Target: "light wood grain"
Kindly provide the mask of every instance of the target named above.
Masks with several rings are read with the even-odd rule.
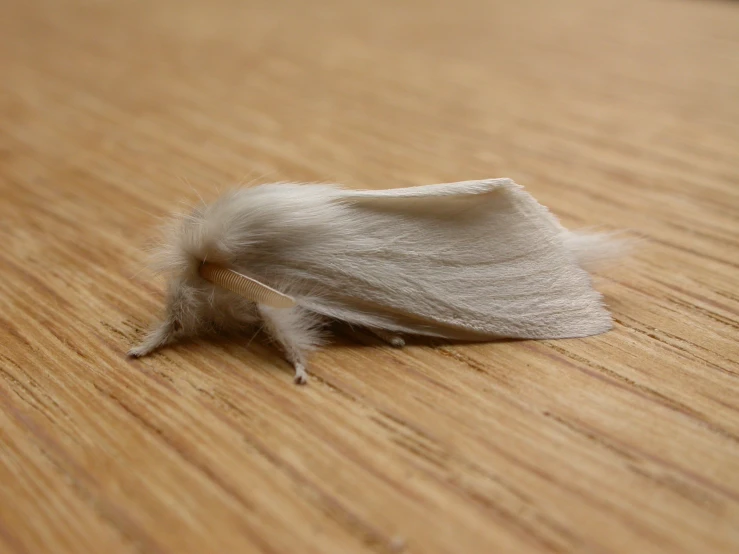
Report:
[[[0,188],[0,551],[9,553],[400,552],[419,553],[582,552],[739,552],[739,271],[739,3],[719,1],[635,0],[400,2],[188,0],[5,0],[0,21]],[[332,181],[363,187],[404,186],[501,176],[514,178],[570,225],[626,229],[645,240],[633,259],[598,280],[617,322],[614,331],[589,339],[473,345],[413,345],[398,352],[366,334],[338,331],[336,343],[312,359],[311,385],[297,388],[281,355],[257,340],[186,343],[140,361],[128,362],[123,355],[162,307],[161,283],[142,271],[142,252],[160,216],[242,180]]]

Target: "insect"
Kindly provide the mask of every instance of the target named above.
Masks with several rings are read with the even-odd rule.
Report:
[[[237,189],[185,215],[173,218],[153,256],[155,270],[168,274],[165,316],[129,354],[137,358],[183,338],[210,333],[244,333],[261,327],[280,347],[294,368],[295,383],[306,383],[308,355],[323,342],[322,325],[335,319],[368,329],[397,347],[404,345],[404,334],[470,340],[505,338],[548,339],[591,336],[609,330],[613,323],[600,294],[593,288],[588,268],[616,253],[620,243],[609,235],[572,233],[520,186],[508,179],[491,179],[386,190],[352,190],[333,185],[280,183]]]

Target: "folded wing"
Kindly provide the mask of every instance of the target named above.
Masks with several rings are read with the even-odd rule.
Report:
[[[593,289],[589,275],[581,266],[568,242],[569,233],[552,214],[519,186],[506,178],[378,191],[356,191],[333,188],[330,210],[326,210],[324,225],[332,231],[319,234],[321,255],[302,256],[297,250],[284,260],[273,260],[270,277],[281,282],[301,282],[300,289],[313,291],[298,298],[301,304],[321,314],[353,323],[400,331],[454,338],[512,337],[519,338],[557,338],[589,336],[611,329],[611,317],[604,307],[601,295]]]

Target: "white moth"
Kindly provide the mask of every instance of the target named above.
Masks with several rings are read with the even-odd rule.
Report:
[[[376,191],[347,189],[330,185],[278,183],[235,190],[172,221],[162,246],[154,253],[155,268],[169,275],[166,316],[129,355],[139,357],[178,339],[205,333],[240,332],[262,328],[279,344],[295,370],[295,383],[305,383],[307,356],[320,342],[322,324],[333,319],[367,328],[397,347],[404,344],[401,334],[476,340],[502,338],[547,339],[590,336],[610,330],[613,322],[587,272],[592,263],[611,256],[619,244],[608,235],[571,233],[527,192],[507,178]]]

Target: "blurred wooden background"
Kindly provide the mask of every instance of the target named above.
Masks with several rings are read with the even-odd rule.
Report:
[[[420,553],[583,552],[739,552],[739,385],[737,315],[739,308],[739,3],[715,0],[413,1],[283,0],[4,0],[0,28],[0,551],[9,553],[400,552]],[[340,333],[335,343],[313,359],[310,386],[293,387],[290,369],[277,352],[258,342],[187,343],[133,363],[123,356],[162,305],[161,283],[141,272],[142,252],[160,216],[238,181],[333,181],[360,187],[405,186],[500,176],[515,178],[570,226],[626,229],[646,240],[632,261],[603,276],[598,283],[616,317],[616,330],[590,339],[390,349],[368,335]]]

